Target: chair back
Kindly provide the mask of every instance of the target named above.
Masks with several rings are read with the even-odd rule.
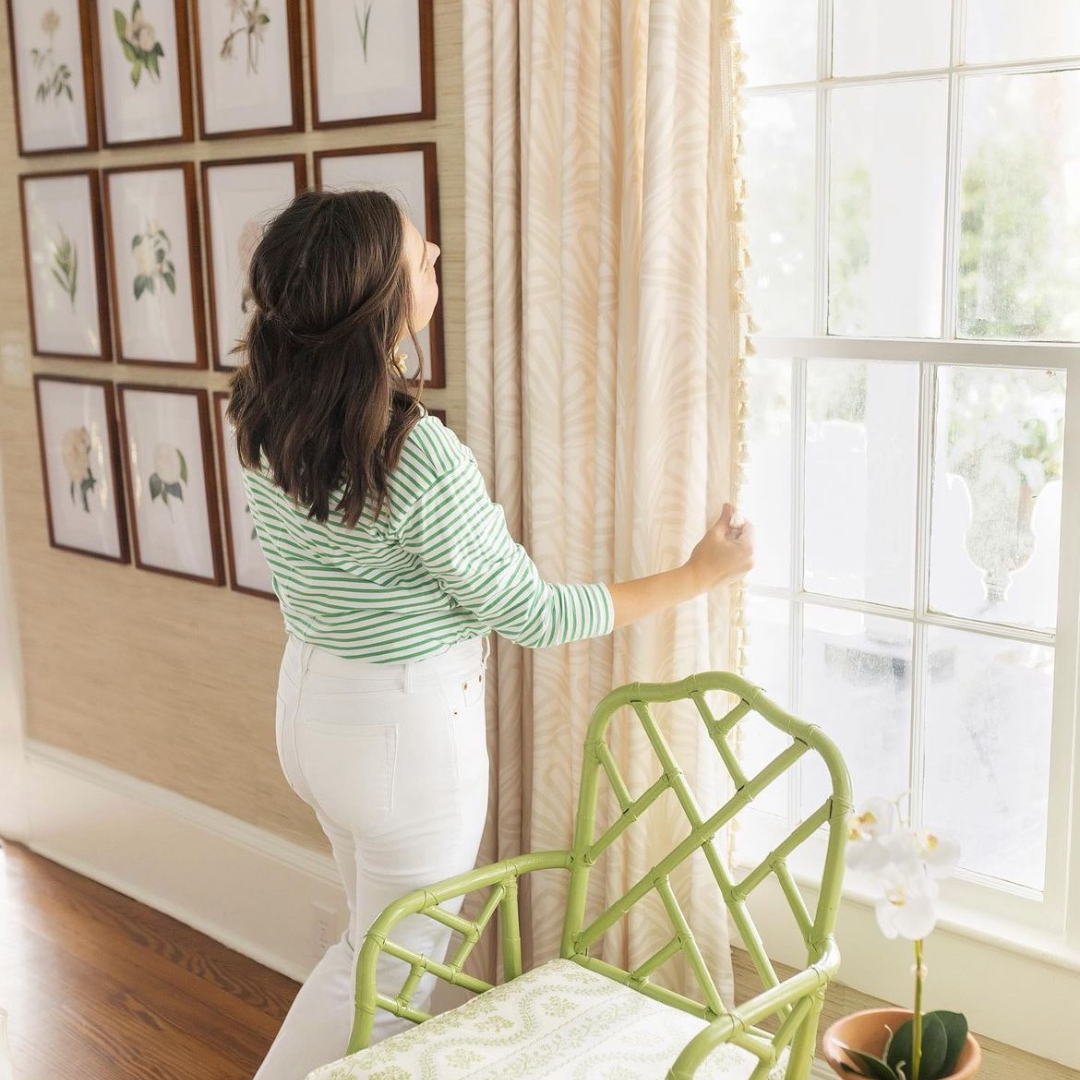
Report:
[[[761,689],[735,674],[708,671],[673,683],[632,683],[613,690],[594,709],[587,734],[571,861],[569,895],[562,941],[562,956],[709,1021],[728,1013],[673,887],[672,874],[697,851],[702,851],[723,901],[766,989],[780,983],[746,904],[747,897],[768,878],[776,877],[807,949],[807,965],[835,953],[833,935],[843,879],[843,852],[852,805],[850,776],[838,748],[820,729],[796,718],[767,698]],[[718,846],[717,836],[768,786],[789,771],[807,754],[820,756],[828,772],[831,787],[822,804],[809,815],[754,868],[737,880]],[[595,918],[586,916],[590,874],[598,859],[667,791],[672,792],[688,822],[689,833]],[[704,816],[654,713],[654,706],[684,699],[692,702],[733,788],[733,793],[714,813]],[[672,938],[634,971],[626,971],[589,954],[604,934],[653,893],[657,894],[672,927]],[[613,715],[627,707],[636,715],[660,767],[659,779],[635,799],[621,774],[609,740]],[[737,732],[752,722],[771,725],[785,736],[783,750],[753,776],[746,775],[732,742]],[[824,826],[827,843],[817,903],[810,911],[787,864],[788,856]],[[701,1002],[656,984],[649,976],[678,953],[683,953],[702,993]],[[602,775],[607,781],[622,813],[601,833],[596,823]],[[722,694],[734,696],[735,704],[717,718],[708,701]]]

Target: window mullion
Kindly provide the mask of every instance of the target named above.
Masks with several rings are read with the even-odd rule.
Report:
[[[831,123],[831,101],[829,92],[825,84],[831,75],[832,0],[819,0],[818,21],[818,53],[817,62],[819,83],[816,90],[815,131],[815,227],[814,321],[813,334],[823,335],[828,333],[828,291],[829,269],[828,235],[829,223],[829,187],[830,167],[829,154]]]
[[[954,0],[952,12],[950,53],[952,65],[949,76],[946,156],[945,223],[943,251],[942,300],[942,336],[946,341],[956,338],[957,283],[959,270],[960,214],[960,166],[962,99],[963,84],[957,68],[962,52],[962,40],[964,17],[964,0]]]
[[[917,457],[917,488],[915,522],[915,577],[914,600],[915,623],[913,630],[911,673],[911,729],[909,783],[911,793],[910,812],[912,823],[921,823],[924,800],[924,782],[926,695],[929,676],[928,654],[930,629],[923,620],[929,606],[930,551],[932,504],[936,367],[927,363],[920,366],[919,411]]]
[[[802,671],[804,624],[804,606],[795,597],[803,591],[805,560],[805,463],[807,359],[794,356],[792,363],[791,407],[792,455],[791,511],[792,535],[790,570],[790,585],[793,597],[789,612],[789,680],[791,709],[794,715],[802,715],[803,678]],[[791,771],[788,787],[788,818],[792,825],[800,819],[801,789],[801,767]]]

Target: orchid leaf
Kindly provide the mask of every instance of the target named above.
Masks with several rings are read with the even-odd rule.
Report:
[[[945,1031],[947,1038],[947,1049],[942,1067],[942,1075],[947,1076],[955,1071],[956,1064],[965,1044],[969,1030],[966,1018],[962,1013],[938,1010],[933,1015],[939,1019]]]
[[[884,1061],[872,1055],[855,1049],[843,1043],[837,1043],[841,1048],[861,1070],[860,1075],[875,1080],[898,1080],[897,1075],[891,1066]]]

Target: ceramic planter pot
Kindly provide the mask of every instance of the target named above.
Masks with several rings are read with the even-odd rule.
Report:
[[[841,1043],[881,1058],[891,1030],[895,1031],[912,1016],[911,1010],[886,1008],[865,1010],[848,1015],[832,1024],[823,1035],[823,1049],[826,1060],[834,1072],[848,1080],[852,1080],[852,1073],[844,1071],[840,1064],[853,1065],[840,1047]],[[975,1076],[981,1063],[981,1049],[976,1039],[969,1033],[953,1072],[945,1080],[967,1080]]]

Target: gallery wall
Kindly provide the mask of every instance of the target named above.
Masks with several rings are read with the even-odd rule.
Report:
[[[434,143],[437,168],[437,212],[441,247],[442,387],[425,390],[425,401],[463,435],[464,391],[463,175],[460,0],[434,0],[434,118],[314,129],[307,0],[297,0],[304,130],[254,136],[201,137],[201,123],[222,123],[199,108],[195,50],[188,49],[194,140],[20,157],[7,26],[13,8],[0,12],[3,29],[0,81],[0,162],[7,179],[0,192],[0,233],[7,255],[0,269],[0,426],[4,511],[21,655],[27,737],[161,787],[303,845],[323,849],[322,835],[308,809],[291,793],[280,774],[274,743],[274,703],[277,666],[285,636],[275,601],[237,588],[224,525],[229,509],[219,470],[222,431],[213,414],[230,372],[217,369],[211,320],[207,232],[207,162],[299,155],[310,186],[318,169],[334,165],[343,175],[365,160],[339,152]],[[206,286],[195,298],[197,335],[205,338],[204,367],[172,362],[150,365],[119,360],[117,288],[101,317],[112,338],[103,359],[66,359],[34,352],[63,352],[32,332],[20,205],[20,177],[74,170],[125,170],[143,166],[179,166],[172,174],[192,180],[194,266]],[[156,571],[150,554],[122,562],[51,543],[34,379],[63,395],[70,379],[96,381],[101,401],[124,383],[144,388],[127,393],[117,435],[138,426],[137,410],[146,400],[182,403],[197,426],[199,409],[205,408],[204,463],[211,474],[200,491],[208,520],[200,525],[217,546],[188,577]],[[43,20],[50,4],[21,4]],[[128,2],[101,5],[131,17]],[[155,248],[149,242],[145,270],[154,271]],[[189,41],[196,41],[189,2]],[[119,474],[130,482],[132,462]],[[138,178],[126,170],[109,178]],[[168,285],[159,271],[156,288]],[[95,496],[105,478],[96,476]]]

